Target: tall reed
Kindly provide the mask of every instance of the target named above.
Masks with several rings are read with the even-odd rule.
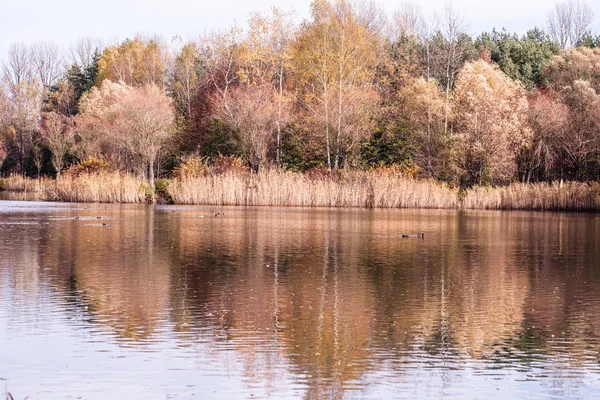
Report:
[[[39,192],[41,198],[45,200],[71,202],[131,203],[145,202],[147,187],[144,179],[139,178],[126,174],[111,172],[98,172],[100,173],[63,174],[58,183],[53,179],[36,180],[13,176],[0,180],[0,188],[11,191],[26,192]]]
[[[34,179],[26,178],[20,175],[13,175],[6,178],[0,178],[0,190],[14,191],[19,192],[42,192],[45,186],[49,180],[48,178],[40,179]]]
[[[182,176],[172,181],[167,190],[173,201],[177,204],[283,206],[328,207],[429,208],[456,208],[458,204],[457,193],[442,183],[426,180],[418,180],[397,175],[373,172],[355,171],[337,175],[313,177],[309,175],[270,169],[257,174],[241,173],[207,174],[203,176]]]
[[[557,183],[514,184],[504,187],[475,187],[461,193],[435,180],[421,180],[386,170],[354,171],[335,174],[303,174],[274,169],[266,169],[257,174],[238,170],[231,170],[219,173],[207,170],[199,174],[180,174],[165,187],[161,185],[160,191],[177,204],[210,205],[335,207],[475,209],[502,210],[553,210],[600,211],[600,184],[571,182]],[[15,176],[0,179],[0,189],[16,191],[39,192],[41,199],[70,202],[141,203],[152,195],[144,179],[122,173],[102,171],[94,173],[63,174],[58,184],[52,179],[36,180]]]
[[[524,210],[561,210],[584,211],[600,211],[600,183],[591,183],[569,182],[564,183],[554,182],[555,183],[514,184],[504,187],[496,187],[492,188],[478,187],[468,190],[462,202],[463,208],[468,209]]]
[[[90,202],[113,203],[141,203],[145,202],[146,196],[146,184],[144,179],[127,174],[104,172],[98,173],[85,173],[77,175],[65,174],[58,183],[50,184],[46,184],[44,192],[44,197],[48,200],[70,202]]]

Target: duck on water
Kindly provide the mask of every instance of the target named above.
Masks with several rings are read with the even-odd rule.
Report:
[[[424,239],[424,233],[419,233],[421,234],[412,234],[414,235],[408,234],[402,234],[402,238],[419,238]]]

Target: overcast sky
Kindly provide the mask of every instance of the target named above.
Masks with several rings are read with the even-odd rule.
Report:
[[[79,37],[91,36],[100,38],[107,42],[121,41],[138,33],[156,33],[168,39],[178,34],[185,39],[190,38],[209,30],[227,27],[234,22],[243,24],[249,13],[256,10],[265,12],[272,4],[284,9],[294,8],[301,19],[307,17],[310,0],[253,0],[105,0],[101,1],[79,0],[0,0],[0,58],[4,59],[8,45],[17,41],[31,43],[43,40],[53,41],[65,50]],[[464,14],[472,35],[478,35],[481,31],[504,27],[511,31],[522,33],[535,26],[545,27],[547,14],[556,2],[545,0],[453,0],[453,6]],[[420,0],[413,3],[419,3],[427,15],[437,9],[442,11],[447,0]],[[600,0],[588,1],[595,13],[594,32],[600,32]],[[389,13],[400,4],[400,0],[380,0]]]

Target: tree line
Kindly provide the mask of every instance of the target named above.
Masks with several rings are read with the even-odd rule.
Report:
[[[187,43],[177,36],[168,42],[160,37],[140,36],[106,47],[93,38],[80,39],[65,53],[48,41],[32,45],[14,42],[4,60],[0,85],[0,172],[4,174],[51,175],[59,179],[62,171],[74,164],[104,164],[118,170],[146,175],[153,185],[155,175],[165,176],[192,158],[209,162],[225,156],[238,157],[254,171],[273,166],[296,171],[319,169],[329,171],[394,166],[417,176],[439,179],[459,186],[508,184],[513,181],[592,180],[600,179],[600,37],[592,32],[593,12],[582,0],[567,0],[556,5],[548,16],[546,30],[535,27],[522,36],[495,29],[472,38],[461,13],[450,5],[429,18],[417,6],[405,3],[390,16],[376,3],[344,0],[312,0],[309,19],[298,22],[293,12],[273,8],[267,13],[253,13],[245,25],[207,33]]]

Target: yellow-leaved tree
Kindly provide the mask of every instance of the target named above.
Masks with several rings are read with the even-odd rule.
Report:
[[[293,55],[295,74],[299,86],[298,90],[308,113],[317,126],[321,127],[325,141],[328,169],[338,169],[352,157],[357,148],[356,144],[369,136],[375,126],[373,115],[379,100],[373,84],[377,68],[380,45],[380,38],[377,32],[366,24],[359,14],[361,8],[346,0],[314,0],[311,5],[312,21],[303,26],[294,45]]]
[[[148,84],[153,84],[162,88],[165,84],[166,73],[168,66],[168,52],[162,44],[158,40],[152,39],[143,39],[139,36],[132,40],[127,40],[117,46],[112,46],[105,48],[98,62],[98,72],[96,80],[96,84],[99,88],[105,79],[115,82],[120,82],[132,86],[140,86]]]
[[[275,125],[276,133],[275,141],[276,145],[276,161],[278,165],[281,159],[282,129],[289,119],[290,97],[285,88],[288,83],[291,70],[291,45],[296,33],[293,12],[286,12],[273,6],[270,14],[265,15],[258,13],[253,14],[249,20],[247,62],[247,72],[245,76],[247,82],[261,85],[265,84],[275,87],[277,113]]]

